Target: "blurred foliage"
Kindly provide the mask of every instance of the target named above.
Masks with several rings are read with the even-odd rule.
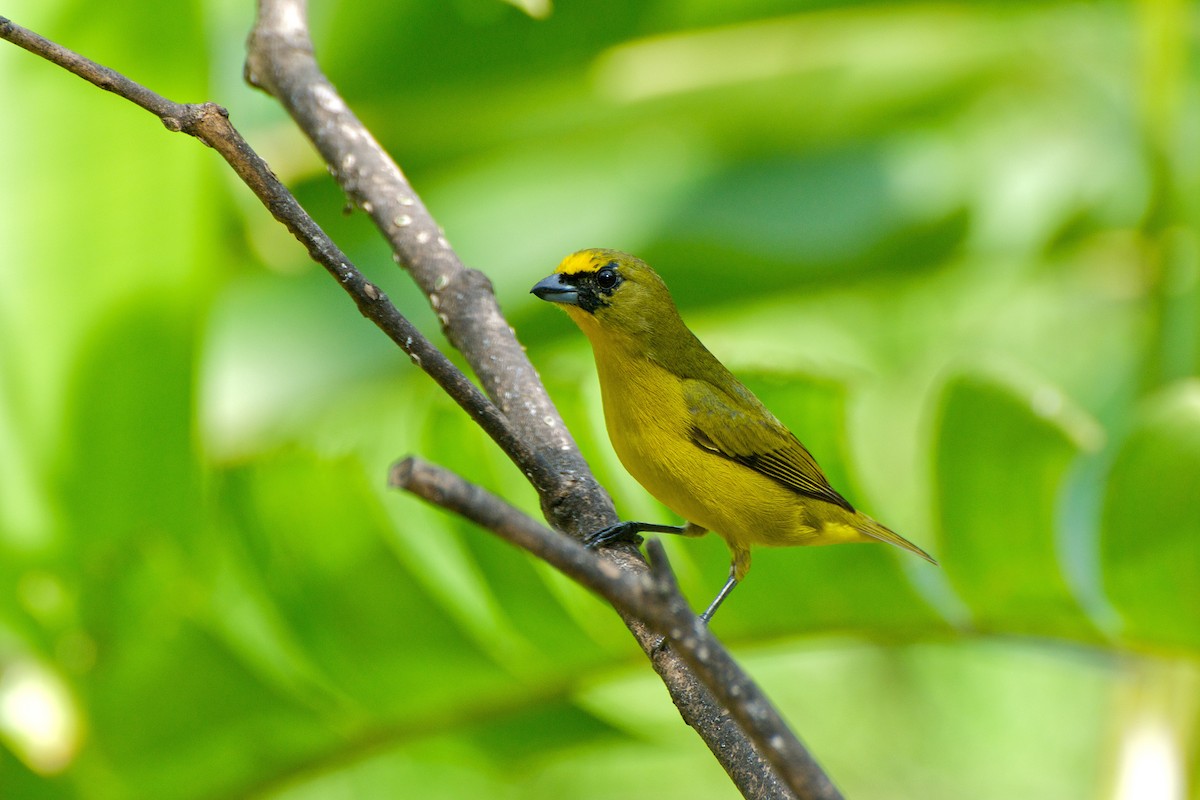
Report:
[[[402,165],[468,263],[484,269],[594,467],[628,518],[669,519],[621,470],[605,439],[588,346],[567,320],[526,293],[567,252],[594,245],[638,252],[663,273],[692,327],[808,444],[852,499],[942,559],[941,571],[881,546],[764,552],[716,626],[852,798],[1198,798],[1200,700],[1200,240],[1200,67],[1195,56],[1200,10],[1183,0],[944,4],[800,0],[340,2],[313,2],[318,54],[349,101]],[[0,46],[0,147],[6,155],[0,205],[0,796],[26,798],[733,797],[734,789],[678,717],[612,612],[564,579],[470,525],[384,489],[387,464],[410,451],[446,464],[535,513],[533,492],[481,434],[374,331],[211,153],[163,130],[142,112],[8,45]],[[362,215],[343,213],[345,200],[273,102],[240,84],[251,3],[219,0],[167,4],[13,0],[5,15],[179,100],[216,100],[345,249],[429,332],[437,323]],[[725,547],[711,538],[667,543],[685,591],[702,603],[725,577]]]

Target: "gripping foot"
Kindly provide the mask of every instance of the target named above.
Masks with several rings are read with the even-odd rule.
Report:
[[[625,521],[594,532],[584,537],[583,542],[587,548],[592,549],[615,542],[626,541],[639,546],[643,540],[639,532],[651,532],[675,534],[682,534],[686,526],[675,526],[633,521]]]

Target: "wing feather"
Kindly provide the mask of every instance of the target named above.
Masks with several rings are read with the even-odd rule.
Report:
[[[685,379],[684,394],[691,416],[691,433],[693,442],[702,449],[736,462],[802,495],[836,505],[854,513],[852,505],[831,487],[816,461],[802,443],[780,422],[742,384],[734,382],[731,392],[724,391],[701,379]]]

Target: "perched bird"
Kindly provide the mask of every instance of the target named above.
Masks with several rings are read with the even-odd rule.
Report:
[[[594,351],[609,438],[624,467],[645,489],[688,523],[680,526],[627,521],[593,533],[584,540],[592,547],[644,531],[699,536],[710,530],[719,534],[731,550],[731,572],[721,591],[700,617],[707,622],[751,566],[750,545],[795,546],[874,541],[891,543],[936,564],[923,550],[859,511],[831,487],[811,453],[768,409],[719,362],[684,324],[663,280],[645,262],[617,250],[587,249],[566,257],[554,272],[531,289],[538,298],[559,304],[588,337]]]

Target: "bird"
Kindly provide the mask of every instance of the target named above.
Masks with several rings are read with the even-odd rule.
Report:
[[[583,541],[591,549],[619,540],[639,541],[641,531],[697,537],[713,531],[723,538],[731,554],[730,573],[719,593],[699,617],[706,625],[736,586],[744,580],[751,564],[751,546],[797,546],[876,541],[894,545],[937,565],[933,556],[857,509],[832,487],[813,456],[788,428],[708,350],[684,323],[663,279],[644,261],[619,250],[584,249],[565,257],[554,272],[536,284],[530,293],[563,309],[589,339],[595,359],[608,435],[621,464],[650,494],[685,521],[684,526],[625,521],[588,534]]]

